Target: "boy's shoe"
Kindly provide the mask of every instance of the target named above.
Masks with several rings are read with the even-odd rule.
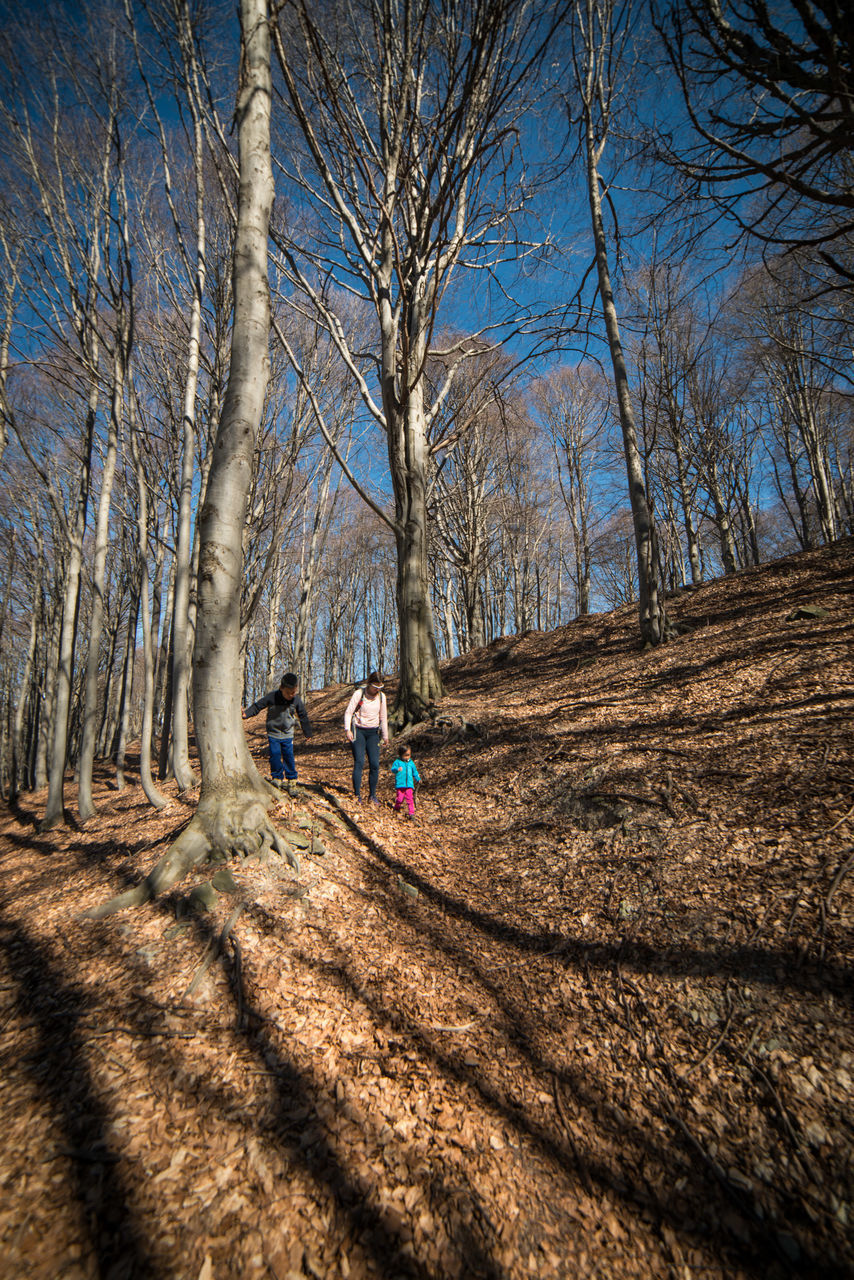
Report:
[[[287,784],[287,789],[289,796],[293,797],[297,797],[299,795],[296,780],[289,780]]]
[[[279,778],[272,777],[270,780],[272,786],[278,789],[283,789],[285,784],[283,779]]]
[[[379,802],[378,798],[374,796],[375,797],[371,797],[369,802],[372,807],[379,807],[380,802]]]

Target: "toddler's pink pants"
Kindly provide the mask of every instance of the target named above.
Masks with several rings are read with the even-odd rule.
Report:
[[[395,811],[399,811],[402,807],[405,799],[410,816],[414,816],[415,809],[414,794],[413,788],[407,788],[403,789],[399,788],[396,791]]]

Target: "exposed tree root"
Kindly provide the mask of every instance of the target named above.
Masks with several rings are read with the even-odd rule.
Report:
[[[205,974],[224,947],[234,925],[245,907],[245,903],[238,903],[228,917],[218,938],[210,943],[193,977],[182,995],[181,1000],[194,993],[200,985]]]
[[[404,701],[401,694],[393,709],[389,712],[388,721],[391,732],[397,738],[414,729],[425,722],[434,718],[437,712],[437,703],[435,698],[426,698],[410,690],[408,697]]]
[[[396,741],[401,744],[407,741],[418,742],[424,745],[446,745],[475,738],[483,739],[485,735],[478,725],[465,719],[461,714],[442,713],[438,707],[432,706],[422,720],[410,723],[396,734]]]
[[[157,897],[185,878],[193,869],[209,859],[221,860],[234,855],[246,857],[263,855],[264,850],[272,849],[288,862],[298,876],[300,871],[299,859],[295,851],[280,837],[267,816],[265,799],[256,792],[202,797],[195,817],[139,885],[81,914],[83,919],[102,919],[123,910],[143,904]]]

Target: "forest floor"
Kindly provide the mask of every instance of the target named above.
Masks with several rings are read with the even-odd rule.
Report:
[[[154,814],[134,778],[120,794],[104,772],[95,821],[39,834],[45,794],[28,795],[0,820],[0,1124],[0,1276],[18,1279],[174,1277],[192,1280],[394,1277],[854,1277],[854,1026],[851,1007],[854,942],[854,541],[679,593],[669,605],[684,634],[658,650],[640,650],[634,608],[593,616],[552,632],[505,638],[443,666],[447,689],[439,720],[410,739],[424,782],[412,824],[390,811],[392,745],[383,753],[380,809],[353,807],[341,724],[348,686],[306,695],[319,733],[297,750],[304,795],[277,803],[278,825],[323,840],[325,856],[304,855],[299,879],[285,865],[245,861],[230,867],[236,884],[206,911],[189,910],[186,884],[157,903],[95,923],[78,915],[140,878],[193,813],[193,794]],[[246,728],[263,771],[265,742],[261,717]]]

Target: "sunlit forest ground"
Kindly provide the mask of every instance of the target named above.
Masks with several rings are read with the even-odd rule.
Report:
[[[2,820],[0,1275],[44,1280],[159,1276],[200,1280],[314,1277],[762,1277],[854,1275],[852,958],[854,890],[854,543],[848,540],[677,594],[668,603],[680,637],[660,649],[640,650],[633,608],[582,619],[554,632],[509,636],[443,666],[447,694],[434,721],[409,739],[424,782],[412,824],[390,811],[392,746],[383,754],[380,809],[353,807],[341,722],[349,686],[306,695],[318,734],[297,748],[303,794],[277,801],[276,822],[302,850],[300,876],[279,862],[246,861],[204,871],[157,903],[95,924],[79,914],[140,878],[193,813],[192,793],[155,815],[135,779],[119,794],[105,768],[98,790],[99,816],[90,825],[38,833],[45,794],[26,795]],[[266,742],[259,722],[249,732],[262,769]]]

